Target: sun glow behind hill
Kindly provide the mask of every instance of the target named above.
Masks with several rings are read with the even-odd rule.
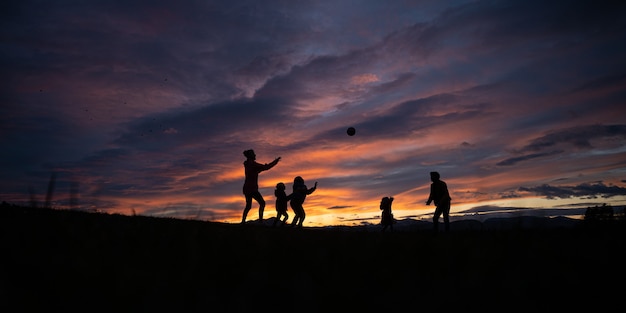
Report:
[[[586,208],[606,204],[611,205],[621,212],[626,204],[626,197],[614,197],[610,202],[602,201],[607,199],[580,199],[576,198],[566,199],[557,199],[553,200],[540,198],[530,198],[489,201],[474,203],[452,204],[451,211],[451,221],[467,219],[482,221],[488,218],[503,217],[501,218],[528,216],[553,218],[559,216],[574,219],[583,219]],[[317,227],[326,226],[358,226],[366,224],[378,224],[380,220],[380,211],[377,204],[373,206],[370,202],[359,210],[352,209],[348,213],[339,209],[321,209],[315,207],[307,208],[305,201],[305,211],[316,210],[315,215],[307,215],[304,225]],[[393,204],[394,219],[410,219],[431,221],[435,207],[422,204],[412,208],[404,206],[400,206]],[[275,216],[275,209],[269,202],[264,213],[264,218],[270,218]],[[223,221],[230,223],[240,223],[240,216]],[[254,206],[250,213],[254,220],[257,215]],[[289,208],[290,220],[293,216],[293,212]],[[321,210],[328,212],[320,214]]]

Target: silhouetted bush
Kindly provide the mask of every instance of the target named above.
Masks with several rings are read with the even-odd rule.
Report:
[[[604,204],[601,206],[587,207],[584,218],[587,221],[609,221],[614,219],[614,210],[612,206]]]

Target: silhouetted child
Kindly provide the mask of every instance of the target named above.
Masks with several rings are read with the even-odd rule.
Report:
[[[285,217],[283,218],[281,226],[286,224],[288,217],[287,208],[288,202],[292,196],[286,194],[285,190],[286,188],[284,183],[279,182],[276,186],[274,193],[276,197],[276,201],[275,203],[277,214],[276,218],[274,221],[273,226],[276,226],[277,222],[281,221],[281,217]]]
[[[391,232],[393,232],[393,225],[395,222],[392,212],[392,203],[394,199],[393,197],[384,197],[381,199],[380,206],[380,210],[382,211],[381,218],[381,225],[383,225],[383,227],[382,231],[384,232],[389,227]]]
[[[303,206],[306,196],[312,193],[316,190],[318,184],[316,181],[314,187],[309,189],[305,184],[303,179],[300,175],[294,178],[293,191],[291,195],[290,206],[294,212],[295,216],[292,222],[291,226],[295,226],[302,227],[303,222],[305,218],[305,212]]]

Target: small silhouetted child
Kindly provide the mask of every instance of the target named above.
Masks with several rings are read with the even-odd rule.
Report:
[[[281,226],[286,224],[288,217],[289,217],[287,211],[288,202],[291,198],[291,194],[287,195],[285,191],[286,188],[284,183],[279,182],[276,186],[274,193],[276,197],[276,201],[275,203],[277,215],[274,221],[273,226],[275,226],[280,221],[282,222]],[[285,218],[281,221],[281,217]]]
[[[393,225],[395,222],[392,212],[392,203],[394,199],[393,197],[384,197],[381,199],[380,206],[380,210],[382,211],[381,218],[381,225],[383,225],[383,227],[382,231],[384,232],[389,227],[391,232],[393,232]]]
[[[308,188],[305,184],[304,179],[300,176],[295,176],[293,184],[293,191],[291,195],[290,205],[295,215],[293,220],[291,226],[295,226],[302,227],[302,225],[306,215],[303,206],[303,204],[307,196],[314,192],[316,189],[318,184],[316,181],[312,188]]]

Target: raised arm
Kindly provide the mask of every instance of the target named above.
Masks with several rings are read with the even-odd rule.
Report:
[[[259,172],[261,171],[265,171],[270,169],[276,165],[281,159],[281,157],[277,157],[277,158],[272,161],[272,162],[264,164],[260,164],[260,168]]]
[[[307,194],[311,194],[312,193],[316,190],[318,183],[319,182],[315,182],[314,186],[311,188],[307,190]]]

